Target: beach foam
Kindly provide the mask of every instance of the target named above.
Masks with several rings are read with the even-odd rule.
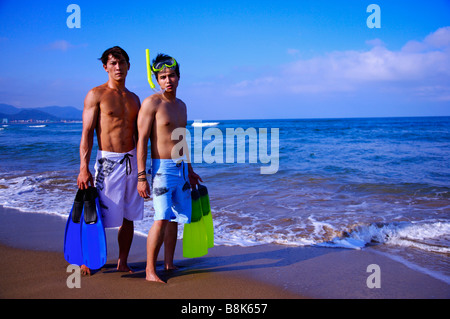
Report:
[[[400,222],[398,223],[376,223],[357,227],[348,233],[346,231],[346,236],[341,238],[338,237],[329,242],[321,243],[318,245],[329,247],[341,247],[358,249],[362,248],[368,244],[383,244],[406,247],[412,247],[431,252],[446,254],[450,253],[449,247],[439,243],[441,241],[450,239],[450,222]]]
[[[219,125],[220,122],[193,122],[191,125],[191,126],[196,127],[210,127]]]
[[[306,218],[299,216],[282,214],[281,216],[276,215],[263,218],[258,214],[244,211],[240,208],[245,208],[242,203],[230,203],[221,207],[222,200],[215,201],[213,196],[213,212],[216,236],[216,243],[220,245],[233,245],[248,246],[264,244],[276,244],[296,246],[318,245],[328,247],[342,247],[356,249],[360,249],[369,244],[381,244],[414,248],[430,252],[444,254],[450,253],[450,222],[443,220],[431,220],[388,222],[373,222],[361,216],[360,221],[355,224],[354,214],[337,216],[328,219],[316,214],[311,214]],[[34,212],[67,216],[72,206],[76,190],[74,177],[60,172],[44,172],[36,174],[30,174],[25,176],[9,177],[4,176],[0,178],[0,205],[5,207],[18,209],[25,212]],[[153,204],[148,199],[145,203],[145,220],[136,224],[136,231],[146,235],[153,222]],[[259,195],[248,196],[246,201],[249,206],[265,203],[258,201]],[[363,202],[358,205],[351,205],[356,209],[367,209],[367,204]],[[280,209],[296,209],[285,204]]]

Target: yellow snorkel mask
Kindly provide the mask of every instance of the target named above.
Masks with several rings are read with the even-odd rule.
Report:
[[[162,69],[167,68],[172,68],[176,66],[177,64],[176,60],[174,58],[170,58],[170,59],[156,63],[155,64],[151,66],[152,70],[153,73],[160,72]]]

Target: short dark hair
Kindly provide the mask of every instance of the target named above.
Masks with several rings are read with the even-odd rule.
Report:
[[[152,66],[162,61],[173,59],[174,58],[170,56],[165,54],[159,53],[156,57],[156,58],[152,60]],[[176,61],[175,72],[176,73],[179,78],[180,76],[180,69],[178,61]],[[154,72],[156,78],[158,81],[158,73],[160,72]]]
[[[114,46],[104,51],[104,52],[100,58],[98,59],[102,61],[103,65],[106,65],[109,57],[109,55],[111,55],[117,59],[120,59],[121,57],[125,58],[126,61],[128,65],[130,65],[129,58],[128,54],[122,48],[118,46]]]

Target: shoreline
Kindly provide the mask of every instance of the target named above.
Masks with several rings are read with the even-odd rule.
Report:
[[[0,299],[70,299],[74,298],[87,299],[97,298],[102,299],[243,299],[251,298],[260,299],[302,299],[307,297],[285,290],[275,285],[263,282],[226,271],[218,271],[196,266],[196,261],[201,259],[186,259],[182,257],[182,241],[178,240],[175,256],[175,264],[181,269],[170,272],[163,271],[163,247],[158,258],[157,271],[166,284],[147,282],[145,278],[146,254],[146,237],[135,233],[130,251],[128,264],[136,272],[132,274],[115,271],[118,254],[117,236],[118,228],[106,229],[108,252],[108,259],[105,265],[90,276],[81,276],[80,289],[67,287],[67,281],[71,273],[66,271],[69,264],[64,258],[63,251],[64,234],[66,219],[62,216],[23,212],[0,206],[0,266],[3,271],[0,281]]]
[[[69,275],[63,253],[63,242],[66,219],[59,216],[34,213],[26,213],[0,206],[0,249],[2,256],[0,264],[3,270],[0,280],[0,298],[59,298],[89,298],[186,299],[302,299],[306,298],[329,299],[402,299],[431,298],[450,299],[450,285],[404,265],[375,251],[370,247],[359,250],[319,247],[292,247],[277,245],[264,245],[247,247],[233,246],[217,246],[210,249],[208,255],[200,258],[188,259],[182,257],[182,243],[179,239],[175,253],[175,263],[181,269],[171,272],[162,271],[163,248],[158,258],[158,271],[167,284],[150,283],[145,281],[146,237],[135,233],[128,262],[136,272],[132,274],[116,272],[115,267],[118,255],[117,238],[117,229],[107,229],[108,253],[108,262],[102,269],[90,276],[82,276],[80,289],[67,287],[66,281]],[[379,265],[381,277],[381,288],[368,288],[367,283],[369,275],[368,265]]]

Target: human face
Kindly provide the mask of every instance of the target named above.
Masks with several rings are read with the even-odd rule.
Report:
[[[117,81],[124,81],[127,75],[127,73],[130,67],[124,57],[120,56],[120,58],[117,58],[112,55],[109,55],[108,59],[107,64],[103,66],[106,72],[108,73],[110,78]]]
[[[160,86],[162,90],[164,90],[167,92],[176,92],[176,90],[178,86],[179,78],[176,73],[174,69],[166,68],[163,69],[163,70],[158,73],[158,77],[157,79]]]

